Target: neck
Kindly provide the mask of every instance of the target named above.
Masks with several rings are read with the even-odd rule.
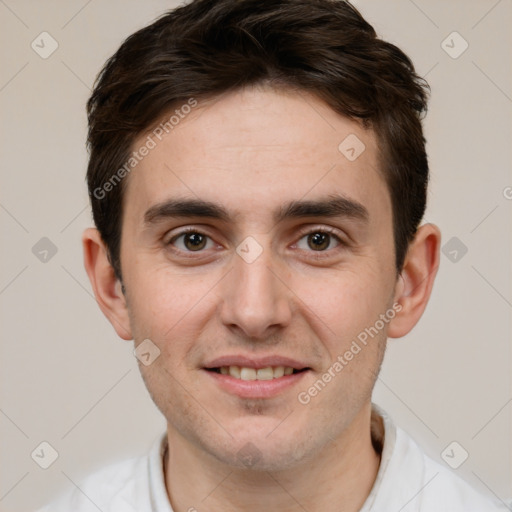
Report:
[[[355,512],[360,510],[371,490],[378,472],[380,461],[379,447],[382,443],[383,429],[380,418],[372,415],[369,405],[352,423],[346,431],[323,448],[313,459],[289,469],[272,472],[233,468],[220,462],[189,444],[172,427],[168,429],[168,447],[164,462],[166,486],[174,512],[200,511],[205,512],[222,510],[228,512],[243,510],[247,512],[266,512],[271,509],[286,512],[317,512]]]

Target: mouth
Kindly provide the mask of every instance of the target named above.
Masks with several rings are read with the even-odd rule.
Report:
[[[204,371],[221,390],[241,398],[271,398],[282,394],[292,388],[310,372],[312,368],[292,359],[279,357],[267,357],[256,360],[245,357],[231,357],[227,356],[215,360],[203,367]]]
[[[239,366],[233,365],[231,366],[224,366],[212,368],[204,368],[208,371],[224,375],[228,375],[236,379],[246,381],[252,381],[256,380],[261,381],[268,381],[303,372],[309,370],[309,368],[298,369],[288,366],[269,366],[258,368]]]

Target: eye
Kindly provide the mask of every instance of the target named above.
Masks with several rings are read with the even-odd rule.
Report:
[[[297,248],[304,250],[310,249],[316,252],[325,252],[326,250],[335,248],[343,244],[339,237],[329,230],[323,229],[317,229],[304,235],[297,244]]]
[[[172,245],[178,249],[185,252],[199,252],[206,248],[207,250],[213,246],[213,241],[206,235],[195,230],[187,230],[173,237],[169,240],[168,244]]]

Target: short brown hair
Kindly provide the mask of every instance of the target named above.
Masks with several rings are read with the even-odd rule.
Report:
[[[341,0],[195,0],[164,15],[153,23],[130,36],[107,62],[99,75],[87,106],[89,124],[88,145],[90,156],[87,179],[95,223],[108,249],[110,260],[117,276],[121,278],[120,251],[124,182],[112,183],[112,176],[125,165],[136,138],[153,126],[175,105],[184,104],[192,98],[206,98],[247,86],[266,83],[276,87],[288,87],[312,93],[340,114],[356,120],[375,131],[379,141],[381,170],[388,186],[392,202],[396,269],[401,270],[409,243],[413,238],[424,213],[429,172],[421,121],[427,105],[428,85],[417,75],[409,58],[395,46],[378,38],[373,28],[349,2]]]

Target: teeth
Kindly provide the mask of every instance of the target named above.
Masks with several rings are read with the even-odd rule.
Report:
[[[285,369],[283,366],[278,366],[273,369],[273,377],[276,378],[282,377],[284,375]],[[293,368],[292,371],[293,373]]]
[[[241,374],[240,367],[236,366],[230,366],[229,369],[229,375],[235,378],[239,379],[241,378]]]
[[[271,380],[275,378],[279,378],[285,375],[290,375],[293,373],[294,369],[290,367],[279,366],[273,367],[268,367],[257,369],[245,367],[234,366],[224,367],[220,367],[220,373],[224,375],[229,375],[234,378],[247,381],[260,380]]]
[[[257,370],[256,374],[256,378],[259,380],[272,380],[274,377],[274,373],[272,368],[270,367],[265,367],[267,368],[262,368]]]
[[[240,369],[241,380],[247,380],[245,381],[252,380],[256,380],[257,374],[256,370],[253,368],[246,368],[244,367]]]

